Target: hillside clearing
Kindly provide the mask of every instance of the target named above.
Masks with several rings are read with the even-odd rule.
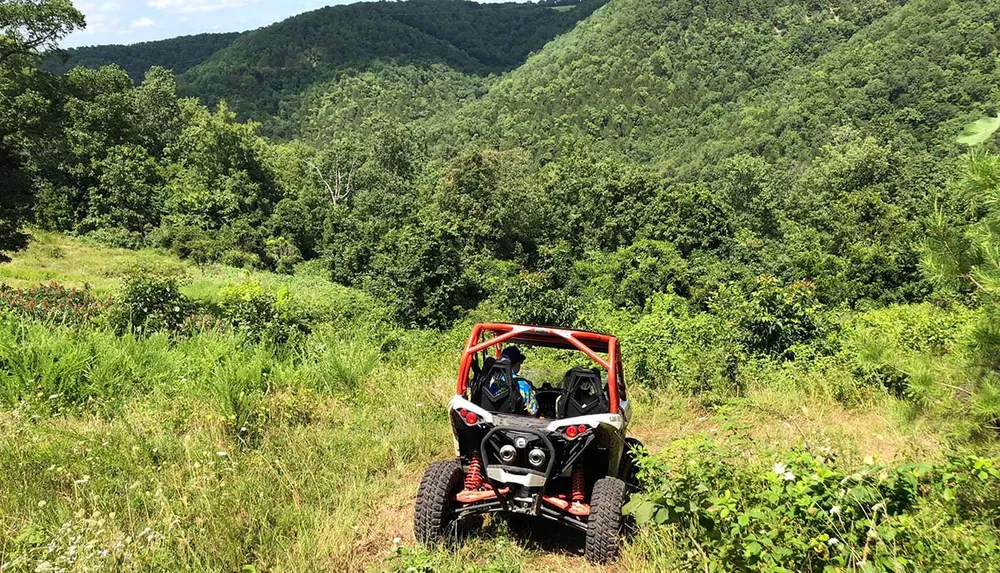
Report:
[[[443,408],[451,394],[462,331],[451,333],[415,333],[371,370],[354,393],[323,391],[315,386],[306,362],[241,345],[233,336],[208,334],[172,344],[158,336],[135,340],[85,337],[102,348],[98,361],[125,350],[130,375],[145,381],[146,390],[117,401],[111,395],[75,406],[60,406],[60,397],[42,395],[0,412],[0,481],[9,485],[0,492],[0,560],[19,562],[24,539],[39,536],[55,549],[42,560],[66,558],[71,542],[55,533],[63,522],[98,552],[132,535],[134,568],[222,570],[252,565],[259,570],[402,570],[413,566],[460,572],[481,566],[489,570],[597,570],[583,561],[581,540],[570,533],[552,532],[524,539],[496,523],[452,553],[430,553],[413,547],[411,525],[413,498],[423,468],[432,460],[451,456],[451,439]],[[750,386],[744,397],[707,408],[698,400],[663,391],[634,390],[635,414],[632,430],[655,453],[679,439],[703,435],[714,439],[733,434],[750,439],[761,456],[805,445],[836,450],[848,466],[872,458],[886,462],[938,458],[947,450],[947,423],[908,416],[895,399],[886,395],[849,409],[818,393]],[[163,253],[123,251],[48,233],[4,270],[4,281],[22,285],[38,277],[113,291],[124,266],[140,262],[189,276],[185,289],[209,300],[228,281],[246,280],[245,272],[224,267],[194,268]],[[253,418],[260,440],[242,447],[233,437],[234,412],[226,401],[224,387],[266,378],[268,389],[251,408],[266,415]],[[56,348],[71,332],[9,322],[0,332],[0,346],[16,342],[20,348]],[[648,548],[632,545],[614,570],[650,569]],[[304,279],[254,272],[253,277],[273,287],[286,284],[294,295],[307,295]],[[329,340],[346,340],[364,333],[341,332]],[[146,541],[133,537],[147,528]],[[101,370],[94,362],[83,368]]]

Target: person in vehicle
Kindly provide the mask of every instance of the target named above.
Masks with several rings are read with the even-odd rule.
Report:
[[[521,367],[526,358],[517,346],[511,346],[504,349],[501,355],[501,360],[508,360],[511,366],[511,370],[514,375],[514,379],[517,384],[526,412],[531,415],[537,415],[539,410],[534,388],[530,382],[525,378],[519,375]]]

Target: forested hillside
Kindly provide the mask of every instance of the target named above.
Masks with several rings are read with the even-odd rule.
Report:
[[[478,4],[464,0],[417,0],[408,2],[360,3],[319,9],[249,33],[185,74],[180,81],[183,94],[197,96],[207,105],[225,99],[240,116],[265,122],[276,134],[295,135],[272,117],[295,115],[302,93],[336,91],[343,82],[351,83],[354,74],[385,69],[389,71],[379,79],[391,80],[394,66],[418,66],[425,77],[468,76],[471,80],[510,70],[523,62],[527,55],[583,19],[606,0],[587,0],[570,4],[571,10],[556,10],[552,6],[529,3]]]
[[[546,567],[507,545],[502,525],[459,556],[377,545],[396,535],[369,525],[399,511],[369,504],[410,487],[416,467],[448,453],[425,435],[445,432],[440,408],[453,382],[455,354],[473,319],[555,324],[612,332],[620,337],[641,430],[655,455],[645,458],[648,493],[630,507],[642,527],[626,554],[626,567],[643,570],[988,570],[1000,555],[1000,445],[1000,208],[1000,0],[622,0],[483,5],[457,0],[362,3],[324,8],[242,35],[213,51],[211,41],[172,62],[188,71],[155,66],[133,79],[164,45],[85,50],[120,64],[53,74],[42,67],[60,37],[84,24],[68,0],[13,0],[0,4],[0,257],[0,333],[0,427],[14,427],[0,455],[33,461],[1,464],[13,484],[50,465],[58,468],[46,482],[0,494],[0,509],[20,517],[0,522],[0,563],[32,571],[49,543],[59,547],[61,514],[40,511],[52,496],[63,514],[86,505],[86,472],[119,516],[149,504],[148,491],[168,491],[148,520],[170,524],[162,542],[144,544],[135,568],[361,568],[376,559],[400,570],[463,569],[463,555],[494,571]],[[114,472],[77,460],[62,425],[85,419],[96,444],[104,431],[138,452],[128,464],[103,453]],[[206,471],[177,436],[189,436],[216,466],[240,468],[202,490],[190,477]],[[366,463],[351,465],[317,438],[344,445],[364,435],[346,450]],[[311,459],[324,460],[324,484],[303,477]],[[274,459],[302,449],[289,471]],[[221,511],[228,493],[246,513]],[[127,496],[113,496],[135,480],[147,484]],[[52,448],[34,452],[20,435]]]
[[[92,68],[117,63],[138,83],[151,67],[163,67],[179,75],[180,95],[197,97],[210,106],[224,99],[240,117],[261,121],[269,134],[287,137],[299,135],[315,124],[317,100],[334,92],[351,91],[352,98],[340,98],[340,104],[367,109],[353,86],[378,79],[379,107],[388,107],[401,118],[417,119],[428,114],[416,100],[442,102],[470,99],[489,82],[487,75],[503,73],[521,64],[529,54],[589,15],[607,0],[561,0],[532,3],[502,3],[480,4],[465,0],[413,0],[406,2],[366,2],[322,8],[244,34],[204,34],[124,46],[97,46],[73,49],[48,57],[45,69],[61,74],[76,66]]]
[[[521,321],[575,321],[596,285],[638,256],[673,261],[645,279],[649,293],[670,290],[704,306],[720,285],[767,274],[782,282],[811,281],[822,304],[849,307],[925,300],[934,291],[918,266],[926,221],[936,206],[948,204],[947,182],[955,173],[960,127],[997,106],[998,2],[921,0],[902,2],[855,0],[811,5],[773,0],[741,4],[614,0],[496,82],[477,76],[514,67],[529,50],[597,5],[585,2],[563,11],[540,5],[493,5],[488,9],[453,0],[338,6],[303,15],[241,37],[176,82],[168,72],[153,70],[137,88],[115,68],[73,71],[57,80],[39,74],[21,78],[21,89],[51,101],[38,125],[52,131],[39,139],[23,138],[25,173],[34,174],[35,223],[48,228],[118,237],[127,244],[157,243],[200,258],[287,269],[298,260],[323,259],[334,280],[378,294],[409,324],[445,325],[489,299]],[[239,106],[270,112],[291,93],[297,102],[279,122],[303,139],[277,145],[257,136],[257,126],[237,122]],[[177,95],[203,81],[209,102],[226,95],[236,102],[211,111]],[[365,61],[364,68],[330,79],[333,71]],[[648,296],[644,293],[632,302],[641,310]]]
[[[135,82],[140,82],[148,70],[153,67],[163,67],[177,74],[182,74],[191,68],[203,62],[215,53],[229,45],[242,34],[239,33],[222,33],[218,34],[201,34],[156,41],[144,42],[128,45],[110,45],[73,48],[52,54],[45,60],[44,69],[57,74],[62,74],[76,67],[84,67],[94,69],[113,64],[123,68]]]

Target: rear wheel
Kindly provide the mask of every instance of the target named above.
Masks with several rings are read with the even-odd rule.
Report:
[[[429,547],[437,546],[452,536],[455,531],[454,501],[453,496],[461,490],[464,474],[459,464],[453,460],[435,462],[426,470],[419,487],[416,502],[414,517],[414,534],[417,541]]]
[[[597,481],[594,486],[591,501],[591,512],[588,520],[585,553],[587,559],[594,563],[604,563],[615,560],[619,556],[624,521],[621,509],[627,500],[628,488],[624,481],[607,476]]]

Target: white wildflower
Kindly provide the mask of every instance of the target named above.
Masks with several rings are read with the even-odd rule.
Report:
[[[829,511],[830,514],[835,516],[836,515],[840,515],[841,511],[841,506],[837,505],[834,505]]]
[[[224,451],[219,451],[215,454],[219,457],[224,457],[228,456],[228,453]]]
[[[840,543],[840,542],[837,538],[833,537],[831,537],[827,542],[829,546],[834,546]]]
[[[782,477],[786,481],[793,481],[797,478],[796,477],[792,472],[788,471],[785,471]]]
[[[779,462],[775,464],[772,468],[773,472],[778,475],[783,475],[786,471],[786,465]]]

